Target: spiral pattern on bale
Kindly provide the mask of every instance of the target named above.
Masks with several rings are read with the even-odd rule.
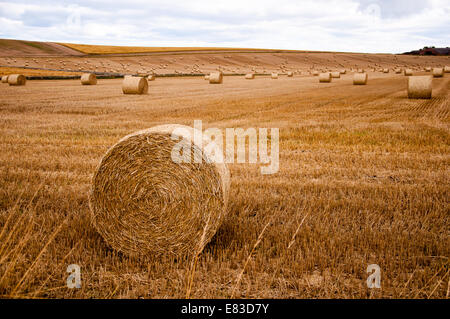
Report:
[[[159,256],[163,255],[182,256],[191,255],[200,252],[214,235],[225,216],[230,184],[230,174],[225,164],[211,162],[211,155],[203,150],[202,146],[193,141],[194,128],[178,125],[165,125],[137,132],[125,137],[107,151],[100,164],[93,178],[90,199],[90,205],[93,224],[104,239],[111,247],[130,256]],[[186,163],[173,160],[172,153],[176,145],[181,146],[192,147],[191,162]],[[204,137],[202,143],[204,148],[210,141]],[[177,160],[186,154],[175,152]],[[202,159],[202,163],[195,163],[194,156]]]

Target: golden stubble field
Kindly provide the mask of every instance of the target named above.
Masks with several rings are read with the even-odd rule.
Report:
[[[210,85],[200,77],[160,78],[150,83],[149,94],[144,96],[126,96],[121,93],[121,80],[100,80],[97,86],[81,86],[79,81],[29,81],[25,87],[0,86],[0,297],[86,298],[226,298],[230,297],[263,298],[449,298],[449,149],[449,76],[433,80],[433,100],[406,100],[406,76],[369,73],[369,85],[353,87],[351,73],[329,84],[320,84],[313,76],[280,77],[277,81],[263,76],[251,81],[238,77],[225,77],[223,85]],[[100,159],[109,147],[129,133],[160,124],[175,123],[193,126],[193,120],[202,120],[205,128],[276,127],[280,128],[280,171],[273,175],[261,175],[257,164],[229,164],[232,177],[231,191],[227,217],[216,235],[200,256],[193,272],[190,260],[132,259],[117,253],[108,247],[90,223],[88,196],[91,178]],[[82,289],[70,289],[66,286],[68,264],[81,265]],[[368,289],[366,268],[370,263],[381,266],[381,289]]]

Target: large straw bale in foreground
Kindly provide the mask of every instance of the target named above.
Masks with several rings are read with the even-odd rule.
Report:
[[[325,73],[320,73],[319,76],[319,82],[322,83],[327,83],[331,82],[332,79],[331,74],[332,73],[327,72]]]
[[[219,71],[220,72],[214,72],[210,73],[209,79],[209,83],[212,84],[222,84],[223,80],[223,73]]]
[[[26,78],[24,75],[20,74],[12,74],[8,76],[8,84],[11,86],[22,86],[26,84]]]
[[[353,83],[355,85],[366,85],[367,83],[368,78],[368,74],[366,73],[356,73],[354,74]]]
[[[148,92],[148,84],[147,80],[143,77],[137,77],[127,76],[129,77],[124,77],[124,79],[122,85],[122,90],[124,94],[147,94]]]
[[[96,85],[97,83],[97,79],[95,74],[91,73],[86,73],[81,76],[81,84],[84,85]]]
[[[178,125],[164,125],[134,133],[125,137],[109,149],[101,161],[93,178],[90,199],[90,207],[93,224],[108,244],[115,249],[131,256],[142,255],[172,255],[176,256],[189,255],[201,251],[214,235],[225,216],[230,184],[230,176],[226,164],[214,163],[212,159],[212,153],[207,152],[194,140],[194,128]],[[192,163],[179,162],[186,154]],[[203,136],[203,148],[210,142]],[[193,152],[180,153],[179,149],[184,150],[189,149]],[[203,163],[195,163],[196,156]],[[214,146],[217,151],[223,151]]]
[[[408,98],[413,99],[430,99],[432,96],[432,76],[408,76],[407,88]]]

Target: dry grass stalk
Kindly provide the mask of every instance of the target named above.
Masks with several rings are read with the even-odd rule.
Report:
[[[236,291],[237,290],[239,286],[246,269],[248,264],[250,261],[255,250],[261,242],[265,232],[268,227],[272,222],[274,217],[272,217],[269,221],[263,228],[258,237],[247,258],[242,269],[237,278],[235,286],[233,288],[231,295],[231,299],[234,299]]]

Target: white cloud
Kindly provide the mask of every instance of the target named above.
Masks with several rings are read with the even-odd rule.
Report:
[[[403,52],[429,45],[448,46],[450,41],[448,30],[450,26],[450,4],[448,0],[303,0],[273,0],[231,0],[227,1],[193,0],[187,1],[171,0],[159,1],[153,0],[101,1],[66,1],[43,0],[38,4],[31,4],[27,1],[0,1],[0,37],[34,40],[123,45],[174,46],[215,46],[344,51],[367,52]]]

